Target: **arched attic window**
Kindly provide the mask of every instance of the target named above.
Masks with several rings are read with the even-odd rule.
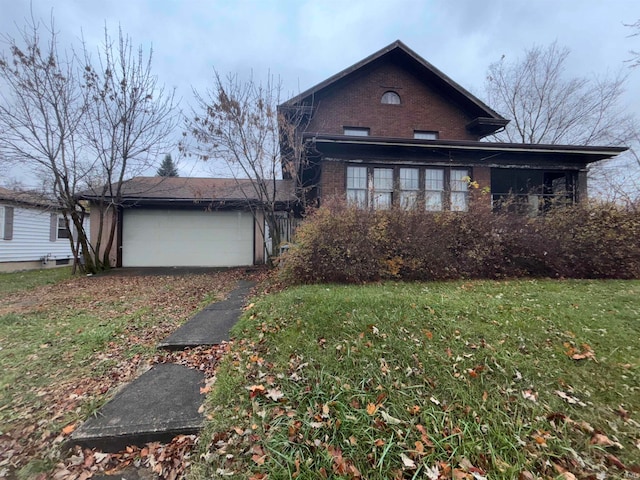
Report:
[[[400,97],[397,92],[391,91],[387,91],[382,95],[381,102],[383,104],[387,104],[400,105],[401,101]]]

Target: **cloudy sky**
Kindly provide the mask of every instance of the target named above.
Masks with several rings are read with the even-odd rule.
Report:
[[[251,1],[211,0],[31,0],[34,17],[47,19],[52,15],[64,41],[73,44],[83,35],[89,45],[99,45],[105,24],[114,34],[119,24],[135,43],[154,49],[154,69],[166,87],[175,87],[185,106],[190,100],[192,87],[202,91],[208,86],[214,66],[220,73],[235,72],[245,75],[252,71],[259,78],[269,71],[282,79],[285,93],[295,95],[398,39],[466,88],[482,98],[484,81],[488,65],[502,57],[515,58],[532,45],[547,45],[554,41],[571,49],[569,66],[573,75],[611,75],[622,69],[629,71],[627,102],[629,108],[640,116],[640,67],[630,71],[624,61],[630,58],[630,50],[640,50],[640,37],[630,37],[632,30],[624,25],[640,20],[640,0],[255,0]],[[30,14],[29,0],[0,0],[0,34],[15,36]]]

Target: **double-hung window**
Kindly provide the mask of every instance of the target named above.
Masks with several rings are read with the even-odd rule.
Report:
[[[450,177],[451,203],[451,211],[467,211],[468,207],[468,197],[469,179],[470,179],[468,170],[464,169],[452,169]]]
[[[374,168],[373,175],[372,204],[375,209],[388,209],[392,207],[393,185],[393,176],[394,170],[391,168]]]
[[[353,166],[349,166],[347,169],[347,200],[350,205],[355,205],[359,207],[367,207],[367,167]]]
[[[400,191],[400,195],[399,199],[401,208],[406,209],[412,209],[417,206],[419,189],[419,168],[400,168],[400,179],[399,183]]]
[[[6,206],[0,206],[0,239],[5,240],[12,240],[13,238],[14,209],[14,207]]]
[[[439,211],[443,210],[444,204],[444,170],[442,169],[427,168],[425,171],[425,207],[427,211]]]

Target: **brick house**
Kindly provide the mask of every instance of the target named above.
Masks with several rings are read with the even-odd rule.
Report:
[[[626,149],[617,147],[516,144],[480,141],[485,137],[504,128],[508,121],[399,41],[397,41],[282,104],[278,108],[285,118],[307,117],[297,135],[305,145],[306,157],[299,165],[285,165],[284,176],[290,171],[299,171],[307,202],[318,203],[331,196],[339,196],[354,204],[368,208],[411,207],[429,210],[467,210],[470,182],[490,193],[494,203],[511,194],[531,212],[542,210],[549,200],[576,202],[585,199],[587,192],[587,167],[590,163],[613,157]]]

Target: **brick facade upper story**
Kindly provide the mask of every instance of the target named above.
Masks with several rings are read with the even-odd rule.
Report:
[[[414,131],[437,131],[439,139],[458,140],[479,140],[478,135],[474,135],[466,129],[466,125],[474,118],[457,105],[453,104],[434,86],[417,77],[416,74],[397,64],[391,59],[386,59],[365,69],[356,75],[318,94],[314,99],[314,116],[305,131],[316,133],[342,135],[344,127],[360,127],[369,128],[369,135],[376,137],[414,138]],[[382,95],[388,91],[396,92],[402,101],[399,105],[381,103]]]
[[[463,172],[466,183],[489,191],[498,201],[506,195],[517,194],[525,202],[540,206],[550,196],[562,197],[569,201],[580,201],[586,198],[586,173],[588,164],[617,155],[627,148],[560,145],[530,145],[479,141],[507,126],[507,120],[403,44],[397,41],[280,105],[279,110],[298,130],[296,138],[304,143],[306,154],[304,161],[287,163],[282,170],[286,179],[288,170],[300,173],[301,193],[310,205],[330,197],[340,196],[370,207],[400,205],[409,192],[417,190],[417,208],[433,208],[434,192],[441,192],[441,208],[460,208],[460,176]],[[399,95],[400,103],[386,103],[381,100],[387,91]],[[414,137],[416,131],[437,133],[436,137]],[[345,128],[358,128],[359,132],[346,132]],[[375,203],[382,197],[384,203]]]

